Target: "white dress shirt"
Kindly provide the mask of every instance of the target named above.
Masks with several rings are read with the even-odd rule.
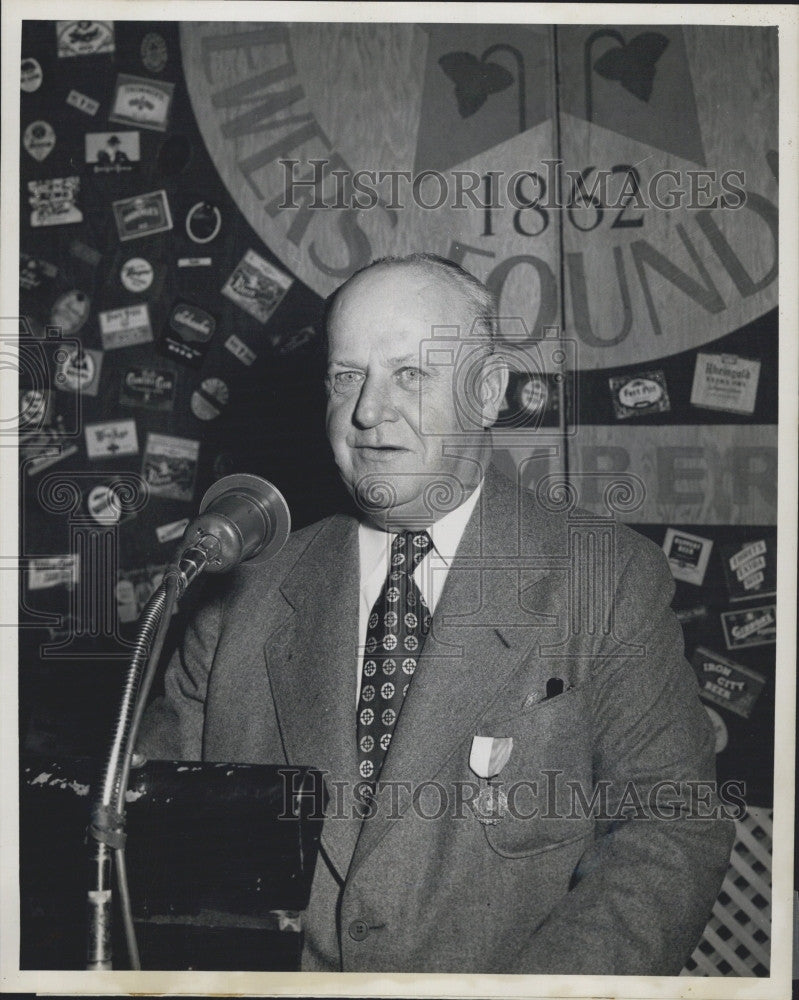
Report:
[[[482,480],[471,495],[459,506],[425,529],[431,538],[433,547],[414,572],[413,578],[432,616],[444,587],[449,570],[467,523],[473,512],[482,488]],[[359,526],[360,599],[359,608],[359,637],[357,657],[356,705],[360,695],[362,664],[369,616],[386,580],[392,543],[397,534],[381,530],[362,522]]]

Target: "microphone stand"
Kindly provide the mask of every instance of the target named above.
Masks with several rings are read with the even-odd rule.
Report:
[[[100,795],[93,806],[89,830],[94,877],[88,896],[89,922],[86,967],[91,970],[111,970],[111,856],[115,861],[127,942],[132,968],[140,967],[125,870],[125,799],[136,738],[175,603],[203,570],[222,572],[245,560],[262,561],[279,551],[290,532],[290,514],[284,498],[272,484],[248,473],[228,476],[209,487],[200,505],[200,516],[188,527],[175,559],[166,569],[163,580],[142,611],[139,633],[129,667]]]
[[[140,723],[160,656],[171,616],[176,602],[213,557],[219,542],[207,534],[180,555],[178,561],[167,567],[162,582],[153,594],[142,612],[139,631],[126,679],[100,794],[93,807],[88,832],[94,876],[88,895],[87,970],[110,970],[112,966],[111,929],[112,915],[111,856],[115,858],[127,942],[132,967],[139,970],[140,962],[130,908],[125,865],[125,796],[133,753]]]

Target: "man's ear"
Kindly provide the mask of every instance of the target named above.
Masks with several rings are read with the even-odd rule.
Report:
[[[479,390],[482,420],[483,427],[489,427],[493,425],[504,402],[509,377],[508,368],[505,360],[501,355],[491,354],[484,361]]]

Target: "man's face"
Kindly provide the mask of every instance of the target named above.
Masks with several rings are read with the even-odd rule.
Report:
[[[445,436],[451,450],[457,451],[457,438],[465,438],[454,400],[455,367],[427,363],[428,351],[421,344],[435,336],[437,327],[459,327],[464,337],[472,323],[462,294],[438,277],[412,265],[387,265],[374,268],[355,279],[338,297],[329,320],[327,432],[339,471],[350,492],[367,506],[374,520],[402,527],[402,518],[429,523],[435,519],[423,497],[436,482],[456,483],[454,506],[470,493],[482,474],[474,459],[486,459],[473,444],[479,423],[468,436],[473,445],[455,454],[442,454]],[[452,354],[453,340],[441,340],[441,346]]]

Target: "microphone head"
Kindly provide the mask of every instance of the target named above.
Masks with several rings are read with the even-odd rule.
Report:
[[[287,541],[291,528],[290,512],[284,497],[274,485],[261,477],[245,473],[226,476],[214,483],[203,496],[199,509],[200,517],[196,523],[209,523],[213,517],[217,525],[227,525],[232,529],[237,553],[207,566],[208,572],[221,572],[240,561],[259,563],[276,555]]]

